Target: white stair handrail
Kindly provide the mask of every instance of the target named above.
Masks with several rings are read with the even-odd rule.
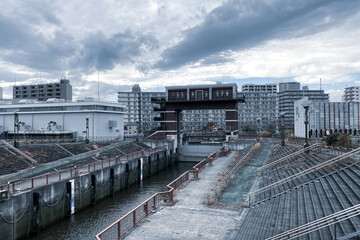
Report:
[[[21,151],[5,141],[6,140],[1,140],[1,142],[11,149],[19,154],[24,157],[32,163],[32,165],[37,164],[38,164],[38,162],[27,155]]]
[[[340,222],[356,216],[360,215],[360,204],[358,204],[353,206],[318,219],[300,226],[281,233],[273,236],[269,238],[266,239],[268,240],[285,239],[292,239],[297,238],[301,236],[321,229],[322,228],[333,225]]]
[[[360,152],[360,148],[358,148],[354,150],[326,161],[311,167],[305,170],[288,177],[271,184],[267,186],[257,190],[249,193],[247,195],[243,195],[248,198],[249,198],[249,205],[250,203],[250,197],[256,195],[257,195],[270,189],[273,187],[275,187],[287,182],[293,180],[310,173],[323,168],[331,164],[335,163],[344,159],[352,156]]]
[[[267,164],[259,168],[259,171],[261,171],[270,167],[283,161],[300,154],[308,151],[312,149],[321,145],[320,143],[315,143],[317,144],[313,144],[306,148],[301,149],[297,151],[279,159],[273,162]]]

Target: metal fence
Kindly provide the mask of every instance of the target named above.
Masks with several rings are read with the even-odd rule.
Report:
[[[342,154],[333,158],[327,160],[316,165],[306,168],[306,169],[287,177],[277,181],[264,187],[257,190],[249,193],[243,196],[247,198],[248,204],[249,207],[252,203],[252,200],[255,205],[257,200],[256,196],[261,195],[259,194],[268,196],[273,197],[272,193],[272,189],[288,183],[290,182],[294,182],[294,180],[309,174],[320,170],[326,167],[339,162],[346,160],[350,157],[358,157],[360,154],[360,148],[356,149]]]
[[[170,183],[167,186],[168,191],[157,193],[152,196],[139,205],[131,211],[119,219],[102,231],[96,235],[96,240],[107,239],[119,239],[126,234],[129,230],[133,228],[143,219],[148,216],[150,212],[154,210],[162,204],[173,203],[174,197],[180,189],[185,186],[193,179],[197,179],[199,174],[207,164],[211,165],[213,160],[217,157],[216,152],[214,152],[206,158],[194,166],[192,170],[187,171]]]
[[[142,156],[147,156],[154,153],[163,151],[167,149],[166,146],[161,146],[163,147],[153,148],[128,154],[122,156],[118,156],[104,160],[91,163],[78,165],[74,167],[54,172],[49,173],[42,175],[29,178],[26,178],[10,181],[6,184],[0,185],[0,190],[8,190],[9,193],[13,193],[42,186],[67,179],[70,179],[76,176],[89,173],[97,170],[112,166],[117,164],[126,162],[131,160],[136,159]]]
[[[207,196],[205,201],[209,204],[210,204],[214,203],[224,188],[224,187],[230,180],[238,170],[240,168],[246,164],[245,161],[250,156],[254,153],[255,149],[254,145],[251,145],[245,149],[235,155],[234,158],[237,162],[235,165],[226,175]]]
[[[0,178],[0,184],[5,184],[9,182],[10,181],[17,179],[28,178],[36,174],[39,174],[45,171],[49,171],[60,167],[64,165],[72,163],[76,161],[90,157],[96,154],[97,153],[101,153],[120,146],[130,143],[130,141],[124,141],[118,143],[112,144],[98,149],[83,153],[77,154],[77,155],[64,158],[54,161],[42,164],[41,166],[25,169],[15,173],[1,177]],[[1,145],[1,140],[0,143]]]
[[[89,140],[89,142],[112,142],[117,140],[120,141],[122,140],[122,136],[106,136],[90,137],[87,139],[84,137],[68,137],[64,138],[62,137],[56,138],[52,138],[46,137],[46,134],[42,135],[39,135],[37,138],[33,137],[19,133],[20,134],[16,134],[16,141],[24,144],[29,143],[43,144],[50,143],[58,143],[79,142],[86,142],[86,140]],[[2,138],[1,131],[0,134],[0,139],[11,143],[15,141],[13,137],[9,138]],[[33,131],[33,132],[38,134],[43,132],[39,131]],[[53,133],[57,133],[55,130]],[[62,133],[60,130],[58,133]],[[50,132],[46,132],[47,134]]]

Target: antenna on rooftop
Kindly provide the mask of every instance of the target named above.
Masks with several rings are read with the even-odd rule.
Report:
[[[99,68],[98,70],[98,103],[99,101]]]

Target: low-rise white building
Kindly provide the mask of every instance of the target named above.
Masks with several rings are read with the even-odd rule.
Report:
[[[73,137],[86,137],[87,125],[90,139],[102,138],[113,139],[118,138],[123,139],[123,123],[124,107],[116,103],[109,103],[92,101],[90,102],[40,102],[7,104],[4,101],[0,106],[0,132],[6,131],[10,134],[14,133],[15,112],[18,117],[19,127],[18,135],[28,135],[40,133],[48,134],[55,133],[72,133]]]

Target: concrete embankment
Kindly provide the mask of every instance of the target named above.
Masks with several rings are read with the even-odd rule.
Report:
[[[214,161],[212,166],[206,166],[201,173],[198,180],[190,182],[188,186],[180,191],[176,197],[178,201],[174,206],[167,206],[152,215],[143,222],[140,227],[133,230],[126,238],[131,240],[146,239],[218,239],[223,239],[229,232],[235,228],[238,217],[238,210],[219,208],[214,207],[203,204],[204,199],[219,176],[219,173],[226,171],[230,162],[234,160],[234,156],[237,152],[232,152],[229,156],[218,158]]]
[[[172,152],[164,150],[164,151],[153,153],[148,156],[142,156],[142,162],[140,158],[121,163],[95,170],[87,174],[80,174],[73,178],[55,182],[36,188],[25,191],[16,192],[7,199],[0,202],[0,239],[22,239],[35,234],[45,228],[83,209],[94,205],[101,200],[110,196],[140,181],[140,175],[142,171],[144,179],[174,163],[175,159]],[[141,172],[141,162],[143,163]]]
[[[189,162],[199,162],[210,154],[214,152],[217,152],[223,145],[227,148],[231,148],[233,150],[240,150],[245,148],[250,145],[255,143],[256,141],[255,139],[253,140],[233,141],[221,143],[216,143],[198,144],[184,145],[179,148],[178,156],[178,160],[180,161]]]
[[[179,150],[178,155],[178,159],[179,161],[188,162],[199,162],[209,155],[210,154],[217,151],[223,146],[220,142],[219,144],[215,144],[207,145],[203,144],[195,145],[185,145],[180,147]]]

